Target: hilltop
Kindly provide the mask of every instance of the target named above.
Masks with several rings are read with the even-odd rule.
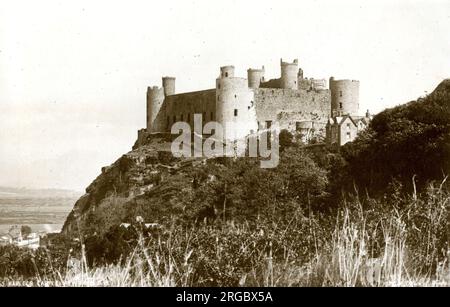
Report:
[[[339,191],[347,185],[352,192],[354,182],[371,192],[384,192],[393,178],[410,185],[412,177],[416,174],[423,186],[428,180],[442,180],[442,174],[450,171],[448,158],[450,139],[450,80],[446,79],[429,96],[382,112],[375,116],[367,131],[337,152],[325,149],[318,153],[306,153],[298,147],[288,150],[277,170],[266,171],[257,169],[249,161],[241,164],[227,164],[222,161],[208,161],[199,158],[185,159],[174,158],[169,150],[172,137],[168,134],[155,133],[138,140],[131,151],[125,154],[110,166],[103,168],[101,174],[87,187],[86,192],[76,203],[64,224],[63,233],[75,234],[79,225],[86,233],[103,233],[113,226],[132,221],[138,215],[143,216],[147,222],[160,222],[178,216],[188,216],[195,218],[220,215],[226,187],[232,185],[239,192],[233,191],[233,207],[227,208],[227,212],[242,212],[259,197],[267,193],[267,187],[254,186],[262,178],[270,178],[274,181],[282,181],[287,173],[293,183],[290,189],[299,189],[295,202],[300,202],[299,198],[313,190],[308,185],[316,182],[324,194],[340,195]],[[262,189],[259,193],[250,194],[239,189]],[[268,182],[277,198],[276,183]],[[300,183],[295,176],[309,178]],[[298,168],[298,173],[289,174],[292,168]],[[307,160],[305,169],[295,165],[296,161],[303,167]],[[204,197],[209,188],[212,195]],[[256,181],[245,184],[254,176]],[[316,177],[309,174],[312,169]],[[283,182],[279,188],[283,190]]]

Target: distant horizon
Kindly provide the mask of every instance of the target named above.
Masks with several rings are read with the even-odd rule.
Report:
[[[84,191],[83,191],[71,189],[60,188],[46,187],[38,188],[40,187],[34,187],[16,186],[18,187],[10,186],[2,186],[4,185],[0,186],[0,194],[16,194],[13,192],[8,192],[10,191],[14,191],[19,192],[24,191],[24,192],[28,191],[29,192],[63,192],[81,194],[86,192]]]

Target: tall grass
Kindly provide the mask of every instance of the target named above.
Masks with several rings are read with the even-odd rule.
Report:
[[[149,239],[140,234],[133,252],[122,261],[107,265],[89,266],[83,249],[81,259],[71,259],[64,270],[55,269],[51,275],[38,276],[32,280],[3,280],[0,285],[45,286],[137,286],[141,287],[190,286],[334,286],[340,287],[369,286],[450,286],[448,235],[448,209],[450,201],[450,194],[440,186],[432,186],[422,195],[410,195],[388,200],[384,203],[372,199],[362,203],[357,198],[343,205],[334,218],[323,222],[313,216],[294,218],[288,225],[272,223],[257,228],[229,223],[214,226],[202,225],[189,228],[176,226],[169,227],[164,233]]]

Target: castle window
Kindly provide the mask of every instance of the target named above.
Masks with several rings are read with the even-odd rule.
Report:
[[[237,95],[234,95],[235,98],[237,98]]]
[[[343,107],[342,103],[339,103],[339,108],[342,109]]]
[[[218,89],[220,89],[221,88],[220,81],[218,84]]]
[[[344,96],[343,95],[342,91],[340,91],[340,97]]]
[[[228,77],[228,72],[226,72],[225,75],[225,77]]]
[[[351,138],[351,133],[349,132],[347,132],[347,140],[350,140]]]
[[[347,130],[350,130],[350,123],[347,123]]]
[[[266,121],[266,128],[269,129],[271,128],[272,122],[273,121]]]
[[[253,108],[254,104],[254,101],[251,101],[251,105]]]
[[[234,109],[234,116],[238,116],[238,110],[236,109]]]

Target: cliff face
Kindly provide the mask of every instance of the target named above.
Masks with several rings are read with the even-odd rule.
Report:
[[[121,157],[110,166],[102,168],[102,173],[86,188],[86,192],[75,204],[73,209],[68,216],[62,230],[64,234],[77,237],[80,233],[89,234],[105,232],[112,226],[131,221],[138,215],[144,216],[147,222],[152,222],[152,218],[156,219],[165,202],[171,201],[171,193],[180,193],[182,189],[191,187],[192,178],[183,171],[194,166],[198,163],[202,163],[203,159],[185,159],[181,160],[173,157],[170,151],[171,136],[166,134],[152,134],[139,138],[131,151]],[[176,182],[180,185],[176,188],[171,185],[167,185],[166,182]]]

